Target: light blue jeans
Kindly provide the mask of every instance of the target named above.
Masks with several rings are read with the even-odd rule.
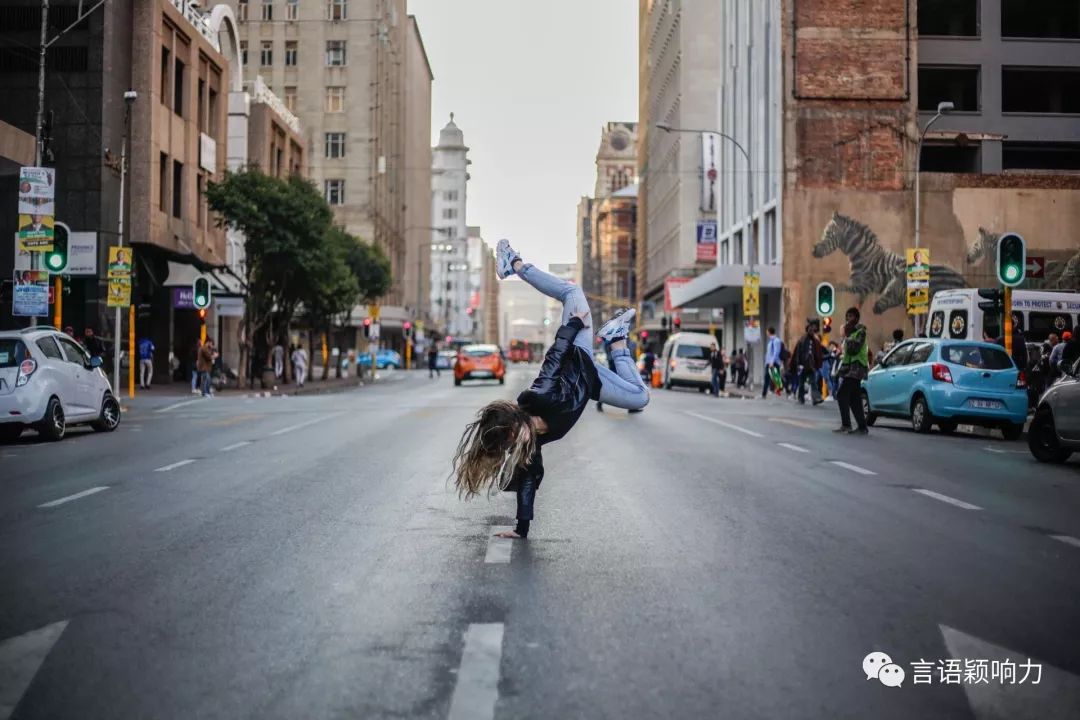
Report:
[[[604,365],[595,364],[601,383],[600,402],[622,409],[635,410],[644,408],[649,403],[649,393],[628,349],[610,351],[616,368],[614,372]],[[561,324],[565,326],[574,312],[589,311],[588,302],[580,286],[547,273],[526,262],[518,275],[526,282],[543,294],[561,302],[563,306]],[[585,320],[586,327],[575,336],[574,344],[582,348],[593,358],[593,330],[591,314]]]

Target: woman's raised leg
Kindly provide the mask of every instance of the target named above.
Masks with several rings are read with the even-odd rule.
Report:
[[[572,314],[583,311],[590,311],[587,298],[579,285],[550,274],[531,264],[523,262],[506,240],[500,240],[497,249],[501,262],[505,262],[523,280],[543,294],[562,303],[562,314],[560,324],[566,325]],[[582,347],[591,353],[593,349],[593,328],[590,314],[584,329],[577,334],[573,343]]]
[[[602,403],[629,410],[641,410],[649,403],[649,392],[624,341],[613,343],[609,351],[615,365],[615,373],[603,365],[597,364],[596,368],[601,382],[600,399]]]

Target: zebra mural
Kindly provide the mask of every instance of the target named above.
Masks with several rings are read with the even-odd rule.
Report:
[[[1043,278],[1027,278],[1022,289],[1073,290],[1080,288],[1080,250],[1073,255],[1064,259],[1049,259],[1046,264]],[[966,258],[968,265],[974,265],[984,260],[990,266],[995,262],[998,243],[1001,235],[979,227],[977,240],[969,247]],[[1034,254],[1029,248],[1029,254]]]
[[[872,309],[875,314],[881,314],[892,308],[906,305],[906,263],[904,257],[883,247],[875,233],[867,226],[850,217],[834,212],[833,217],[824,229],[821,240],[813,247],[813,257],[822,258],[838,250],[848,257],[850,268],[850,282],[837,288],[858,295],[860,307],[870,295],[879,295]],[[948,266],[931,264],[930,275],[930,289],[931,295],[940,290],[968,287],[964,277]]]

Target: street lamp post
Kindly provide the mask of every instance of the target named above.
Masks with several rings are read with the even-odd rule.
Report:
[[[136,91],[128,90],[124,94],[125,109],[120,161],[120,179],[117,232],[118,236],[118,247],[122,247],[124,239],[125,184],[126,176],[126,154],[131,108],[137,97]],[[121,308],[117,306],[114,313],[113,368],[114,374],[113,391],[119,394],[120,380],[120,348],[121,326]],[[128,357],[129,367],[134,361],[134,357]]]
[[[924,139],[931,126],[943,115],[953,110],[955,106],[952,102],[945,101],[938,104],[937,111],[920,133],[916,151],[914,185],[914,211],[915,215],[914,226],[914,248],[920,248],[921,203],[920,184],[921,158],[921,151]],[[913,322],[915,335],[919,335],[919,321],[918,316],[913,316]]]

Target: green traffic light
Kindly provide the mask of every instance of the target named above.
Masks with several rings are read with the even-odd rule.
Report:
[[[1012,280],[1016,280],[1019,276],[1019,268],[1014,265],[1008,265],[1005,270],[1006,278],[1011,281]]]
[[[61,256],[56,254],[50,254],[48,257],[47,263],[51,269],[58,269],[62,266],[63,260]]]
[[[824,302],[820,304],[820,313],[824,315],[831,312],[831,306],[828,302]]]

